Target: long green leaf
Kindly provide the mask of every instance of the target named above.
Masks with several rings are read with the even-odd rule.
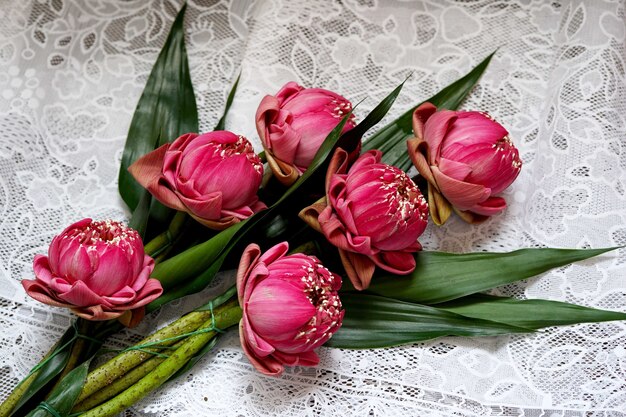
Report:
[[[416,256],[416,267],[413,273],[406,276],[399,276],[381,272],[375,276],[368,291],[384,296],[426,304],[435,304],[451,300],[531,277],[557,267],[596,256],[614,249],[615,248],[591,249],[571,249],[530,248],[503,253],[491,253],[487,252],[460,254],[421,251]]]
[[[503,297],[497,297],[484,294],[475,294],[452,301],[437,305],[437,308],[472,318],[488,320],[526,328],[535,329],[553,326],[567,325],[592,322],[600,322],[618,320],[626,320],[626,313],[596,309],[563,302],[537,299],[525,300],[519,300]]]
[[[342,304],[345,309],[345,315],[342,326],[326,344],[333,347],[355,349],[378,348],[393,346],[428,340],[444,336],[490,336],[514,333],[526,333],[532,330],[491,321],[469,318],[433,307],[427,306],[361,293],[343,293],[341,297]]]
[[[366,132],[382,120],[391,108],[401,91],[406,81],[406,79],[386,97],[360,122],[352,129],[342,135],[339,142],[339,146],[350,152],[355,148],[358,142]]]
[[[67,374],[46,400],[45,404],[41,404],[40,406],[29,413],[26,417],[48,417],[52,414],[49,410],[55,411],[61,416],[68,416],[85,383],[89,368],[90,359],[77,367]]]
[[[406,147],[406,139],[412,136],[412,115],[418,104],[377,132],[364,143],[363,150],[378,149],[383,152],[383,162],[394,165],[404,170],[410,169],[411,164]],[[453,110],[457,109],[476,84],[488,65],[495,52],[486,58],[466,75],[448,86],[424,102],[430,102],[438,107]]]
[[[135,209],[145,191],[128,172],[127,168],[138,158],[160,146],[175,139],[185,133],[198,131],[198,115],[193,87],[191,81],[184,40],[183,19],[186,5],[179,12],[173,24],[168,37],[153,67],[132,119],[122,158],[119,176],[119,191],[122,197],[131,210]],[[152,213],[165,211],[152,203]]]

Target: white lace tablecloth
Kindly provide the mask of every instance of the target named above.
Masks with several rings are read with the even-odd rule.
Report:
[[[441,228],[430,226],[423,238],[425,248],[451,251],[510,250],[526,246],[599,247],[626,245],[626,157],[625,10],[623,1],[466,0],[460,1],[344,0],[340,2],[305,0],[237,1],[189,1],[185,23],[192,76],[199,106],[202,131],[210,130],[221,114],[226,94],[241,68],[242,79],[227,127],[260,145],[252,119],[262,95],[275,92],[287,81],[332,89],[361,104],[355,113],[361,117],[409,74],[413,73],[393,111],[393,117],[462,75],[498,47],[495,59],[463,108],[488,111],[509,129],[525,163],[519,179],[505,194],[510,206],[506,213],[478,226],[467,226],[456,218]],[[32,275],[32,256],[45,252],[52,237],[71,222],[84,217],[126,219],[127,214],[116,190],[117,168],[134,107],[181,2],[172,0],[142,1],[80,0],[0,0],[0,341],[0,398],[4,398],[67,327],[70,316],[63,310],[40,305],[26,297],[18,281]],[[321,364],[317,369],[294,368],[278,379],[259,375],[243,356],[235,333],[228,336],[193,371],[136,405],[128,415],[145,416],[451,416],[626,416],[626,322],[614,322],[547,329],[534,335],[467,339],[447,338],[400,348],[364,351],[320,350]],[[626,248],[498,290],[498,294],[559,300],[626,312]],[[165,309],[135,330],[113,340],[117,344],[133,340],[199,302],[198,296]]]

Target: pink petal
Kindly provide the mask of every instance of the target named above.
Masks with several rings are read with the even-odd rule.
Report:
[[[130,286],[125,286],[125,287],[116,292],[110,296],[103,296],[102,298],[108,301],[111,305],[115,305],[117,306],[126,304],[132,301],[136,298],[136,293]]]
[[[333,208],[335,210],[335,214],[340,221],[344,228],[350,233],[355,234],[359,234],[359,231],[356,225],[355,220],[353,216],[352,209],[352,202],[342,198],[334,201]]]
[[[244,306],[244,304],[247,300],[248,297],[244,298],[245,292],[245,287],[248,279],[253,268],[258,262],[261,253],[259,245],[254,244],[250,244],[245,249],[240,259],[239,265],[237,270],[236,281],[238,299],[240,306]]]
[[[269,376],[279,376],[284,370],[284,366],[277,360],[269,356],[261,358],[256,356],[252,348],[248,345],[246,337],[244,335],[245,331],[243,329],[243,319],[240,323],[240,339],[243,350],[251,363],[257,371]]]
[[[348,171],[349,156],[347,152],[341,148],[337,148],[334,153],[329,164],[326,174],[325,183],[327,198],[330,202],[329,192],[332,180],[334,176],[344,174]]]
[[[299,282],[292,282],[269,278],[259,283],[254,289],[247,303],[246,314],[251,325],[257,333],[262,334],[268,339],[276,339],[281,340],[286,336],[292,334],[299,328],[305,325],[315,314],[315,308],[305,295]],[[289,303],[288,310],[289,314],[285,314],[285,302]]]
[[[354,236],[350,234],[346,234],[347,248],[348,251],[366,255],[368,256],[374,253],[375,251],[372,244],[372,238],[368,236]]]
[[[438,167],[441,172],[449,177],[459,181],[464,181],[467,177],[472,171],[472,167],[464,163],[451,160],[441,157],[439,161]]]
[[[52,272],[50,270],[50,266],[48,261],[48,257],[43,255],[36,255],[33,261],[33,268],[37,279],[46,284],[49,284],[53,276]]]
[[[83,307],[77,308],[72,308],[72,312],[82,318],[93,321],[102,321],[111,320],[120,317],[123,313],[123,311],[116,311],[104,310],[99,304],[94,306]]]
[[[229,210],[223,209],[220,214],[220,218],[229,217],[235,217],[238,219],[242,220],[246,219],[254,214],[254,211],[250,207],[246,206],[242,206]]]
[[[428,119],[437,111],[437,107],[427,101],[416,108],[413,114],[412,123],[413,131],[415,136],[419,139],[424,139],[424,127]]]
[[[461,111],[456,112],[457,118],[457,122],[450,128],[446,142],[453,143],[459,143],[469,147],[474,146],[478,144],[485,143],[490,146],[500,139],[508,135],[507,131],[503,126],[481,113],[476,111]],[[446,153],[447,149],[441,152]]]
[[[318,220],[323,233],[329,242],[338,248],[349,249],[350,247],[346,235],[344,225],[332,211],[332,208],[329,206],[320,213]]]
[[[102,298],[102,297],[93,291],[82,281],[76,281],[68,292],[58,294],[58,298],[74,306],[80,307],[84,307],[98,305],[106,303]]]
[[[280,108],[280,103],[275,97],[267,95],[261,101],[257,110],[255,117],[257,131],[265,148],[270,149],[270,144],[269,139],[266,135],[268,126],[273,122]]]
[[[221,191],[217,191],[212,193],[208,194],[197,200],[192,199],[179,195],[180,200],[183,204],[185,208],[183,211],[188,211],[201,218],[209,220],[217,220],[221,218],[222,203],[223,201]]]
[[[437,165],[439,158],[443,141],[447,134],[450,127],[456,119],[456,112],[447,110],[441,110],[431,115],[425,125],[424,134],[424,140],[428,143],[429,149],[427,157],[430,165]]]
[[[91,278],[85,282],[93,292],[99,295],[111,295],[127,285],[132,284],[132,270],[125,252],[121,249],[111,245],[100,257],[98,267],[94,272]]]
[[[358,290],[363,290],[368,288],[370,284],[375,268],[374,262],[367,256],[345,251],[340,249],[339,252],[345,270],[353,286]]]
[[[486,216],[492,216],[501,212],[506,208],[506,202],[503,198],[499,197],[490,197],[485,201],[475,205],[470,208],[469,211]]]
[[[318,366],[319,362],[319,356],[312,350],[308,351],[295,354],[289,354],[282,352],[278,351],[274,352],[272,356],[273,356],[279,361],[286,365],[290,366],[294,366],[298,365],[308,367]]]
[[[302,115],[294,119],[291,125],[292,128],[299,133],[298,150],[294,160],[294,164],[300,167],[308,167],[325,139],[332,130],[337,126],[341,119],[333,117],[332,115],[325,113],[317,113],[309,115]],[[345,125],[343,129],[345,131],[349,130],[350,126]]]
[[[149,279],[141,290],[137,293],[135,297],[135,301],[128,304],[124,305],[124,309],[135,309],[143,306],[148,304],[156,299],[163,293],[163,289],[161,284],[159,280],[153,279]]]
[[[393,274],[404,275],[411,273],[416,268],[416,263],[413,254],[405,252],[381,252],[376,256],[371,258],[377,266]]]
[[[405,229],[391,235],[386,239],[375,242],[374,246],[382,251],[408,251],[408,248],[413,247],[418,247],[422,246],[416,241],[424,231],[427,225],[427,220],[421,221],[418,220],[411,224]]]
[[[275,350],[273,346],[256,333],[250,324],[248,316],[244,314],[240,323],[240,329],[242,328],[244,332],[243,334],[247,342],[247,344],[251,349],[255,357],[259,358],[263,358],[268,356],[272,354]]]
[[[298,152],[298,148],[302,140],[302,136],[299,132],[295,130],[289,125],[285,124],[280,126],[276,125],[271,125],[269,129],[269,141],[270,145],[268,147],[275,157],[286,163],[291,165],[295,164],[296,156]]]
[[[176,189],[179,176],[179,167],[184,153],[180,150],[176,150],[171,147],[165,151],[163,158],[161,170],[159,175],[161,176],[160,180],[163,181],[168,188]]]
[[[165,205],[169,207],[180,211],[184,211],[184,207],[178,198],[170,188],[162,175],[162,169],[165,156],[170,144],[166,144],[143,156],[130,166],[128,169],[132,176],[158,200]]]
[[[421,175],[431,184],[435,185],[435,181],[431,169],[429,162],[427,160],[427,156],[429,153],[429,144],[422,139],[415,138],[407,140],[407,147],[409,155],[413,164]]]
[[[263,176],[257,172],[246,156],[242,155],[233,156],[219,164],[219,181],[215,183],[215,190],[222,191],[223,209],[233,209],[247,205],[258,198],[257,193]]]
[[[287,254],[289,247],[288,242],[284,241],[272,247],[262,254],[258,261],[268,265]]]
[[[445,175],[436,167],[432,167],[432,171],[440,192],[452,205],[462,210],[467,210],[477,204],[486,200],[490,195],[490,190],[481,185],[472,184],[456,180]]]
[[[58,277],[54,277],[50,282],[48,286],[50,290],[51,293],[55,294],[64,293],[70,291],[71,287],[72,287],[72,283],[68,282],[66,279]]]
[[[131,286],[132,289],[136,292],[140,290],[144,286],[153,270],[155,266],[154,259],[149,256],[144,254],[143,259],[143,265],[140,271],[136,276]]]
[[[382,152],[378,150],[374,149],[375,150],[370,150],[362,154],[356,162],[350,168],[350,173],[355,172],[364,169],[369,166],[380,162],[382,158]]]
[[[277,99],[281,106],[287,104],[291,100],[297,97],[299,92],[300,92],[306,89],[295,82],[291,81],[285,84],[279,91],[276,95],[276,99]]]
[[[56,299],[57,298],[53,295],[48,287],[35,280],[22,279],[21,283],[27,294],[32,298],[42,303],[53,306],[60,307],[71,307],[71,304],[62,302]]]
[[[84,246],[72,243],[68,246],[68,250],[64,251],[62,250],[58,267],[58,275],[65,277],[72,282],[77,280],[84,281],[88,280],[93,271],[91,261],[86,249]]]

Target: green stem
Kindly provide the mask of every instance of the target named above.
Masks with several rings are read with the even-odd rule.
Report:
[[[67,363],[58,377],[57,381],[49,392],[49,393],[55,390],[65,376],[74,369],[79,361],[86,343],[86,340],[82,338],[78,338],[74,341]],[[90,321],[80,318],[77,321],[77,330],[79,334],[86,335],[90,334]]]
[[[0,406],[0,417],[9,417],[11,413],[21,398],[23,393],[28,389],[30,385],[37,376],[38,372],[36,372],[31,374],[21,381],[14,389],[11,393]]]
[[[103,404],[82,414],[81,417],[101,417],[114,416],[140,400],[164,383],[181,368],[216,335],[216,330],[189,336],[181,347],[176,350],[173,354],[135,384],[114,398]],[[214,328],[225,329],[238,323],[242,315],[242,311],[237,302],[234,300],[215,310],[213,318],[205,322],[200,328],[205,329]]]
[[[188,217],[185,212],[177,211],[168,227],[168,229],[154,238],[144,246],[145,253],[152,257],[156,258],[168,251],[181,233]]]
[[[138,350],[128,350],[118,355],[89,374],[79,397],[76,402],[80,402],[113,382],[141,363],[145,361],[152,356],[152,353]],[[210,311],[200,311],[189,313],[173,323],[141,341],[139,345],[171,338],[179,335],[197,330],[199,326],[211,317]],[[177,340],[169,340],[159,344],[167,346],[174,344]],[[153,351],[158,354],[158,348]]]
[[[112,398],[116,395],[125,390],[131,386],[162,363],[167,358],[160,356],[156,356],[139,365],[114,382],[101,389],[74,406],[71,413],[78,413],[86,411]],[[181,346],[185,342],[183,340],[173,345],[171,352]]]

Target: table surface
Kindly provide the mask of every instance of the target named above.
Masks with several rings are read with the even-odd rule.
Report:
[[[360,105],[355,114],[360,118],[409,74],[413,73],[391,114],[395,116],[462,75],[499,47],[491,65],[462,108],[487,111],[508,128],[525,164],[518,181],[503,194],[509,203],[507,212],[475,227],[454,219],[441,229],[430,225],[422,240],[425,248],[450,251],[509,250],[527,246],[598,247],[626,245],[625,10],[623,1],[456,1],[345,0],[341,2],[276,0],[259,2],[235,1],[189,1],[185,24],[192,77],[199,107],[201,131],[210,130],[221,114],[226,94],[241,68],[243,77],[226,127],[249,138],[260,149],[252,118],[260,99],[290,81],[337,91]],[[0,398],[4,398],[67,327],[70,316],[63,310],[37,304],[26,297],[18,281],[32,275],[32,256],[45,252],[53,235],[82,217],[126,219],[128,215],[116,191],[117,170],[129,123],[149,72],[181,1],[36,0],[5,0],[0,3],[0,361]],[[626,322],[614,322],[547,329],[534,335],[481,338],[446,338],[399,348],[366,351],[320,350],[321,364],[316,369],[294,368],[278,379],[257,374],[243,356],[235,334],[230,334],[190,373],[133,407],[131,415],[308,416],[312,415],[533,416],[626,415]],[[495,294],[565,301],[626,312],[626,249],[496,290]],[[207,291],[161,311],[135,329],[114,338],[111,343],[122,347],[225,287],[233,274],[226,273]]]

